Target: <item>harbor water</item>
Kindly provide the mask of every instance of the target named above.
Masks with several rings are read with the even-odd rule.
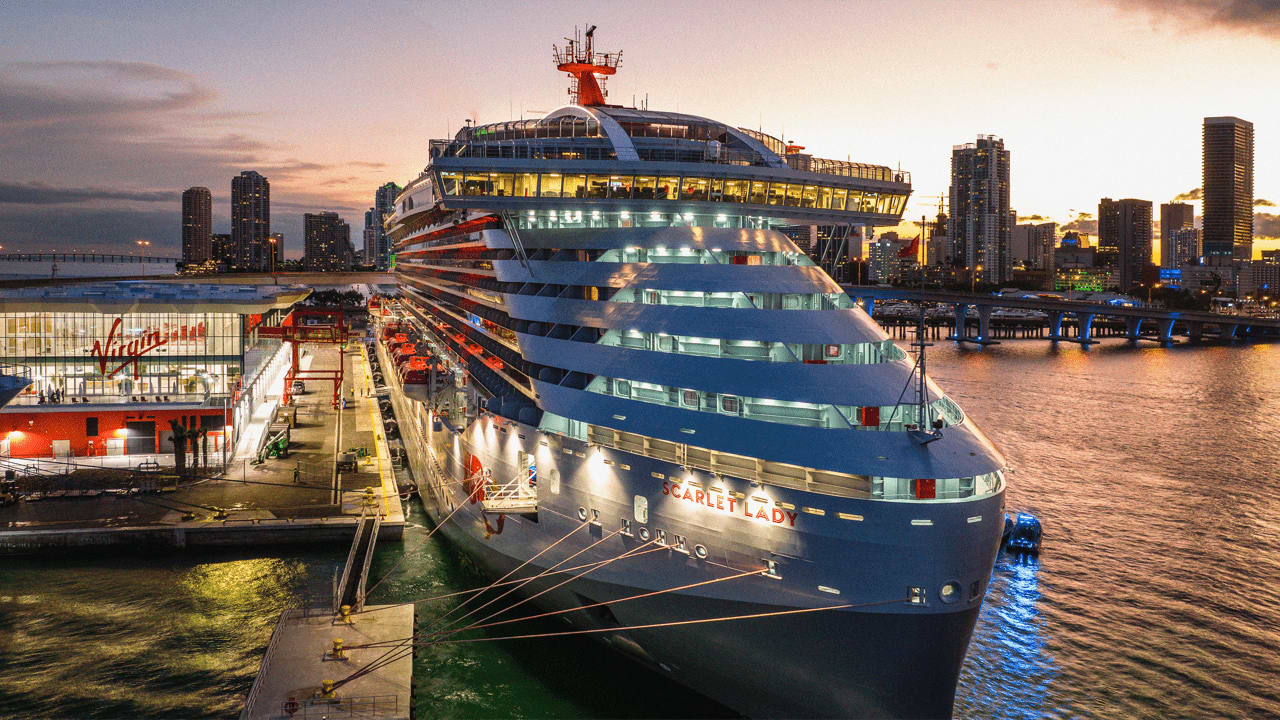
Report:
[[[1009,509],[1034,512],[1045,525],[1045,547],[1038,560],[999,558],[960,679],[955,711],[958,718],[1280,717],[1280,594],[1280,491],[1280,345],[1137,347],[1110,340],[1088,349],[1039,341],[1012,341],[980,349],[941,342],[931,350],[930,372],[1004,451],[1012,467]],[[329,577],[341,552],[312,549],[258,554],[97,554],[7,559],[0,569],[0,718],[234,717],[247,691],[281,603],[309,577]],[[570,637],[437,646],[419,651],[415,664],[415,717],[724,717],[732,713],[586,640]],[[378,589],[373,601],[383,603],[447,594],[485,582],[450,545],[433,540]],[[370,575],[376,580],[423,537],[423,513],[414,508],[404,542],[380,547]],[[449,598],[419,606],[420,624],[452,606]],[[549,620],[523,625],[524,632],[555,630],[563,625]]]

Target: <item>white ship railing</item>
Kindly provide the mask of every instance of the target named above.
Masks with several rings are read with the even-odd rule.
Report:
[[[536,511],[537,505],[537,498],[536,489],[529,484],[529,476],[527,471],[519,474],[509,482],[499,487],[490,475],[488,484],[486,484],[483,504],[485,512],[529,512]]]

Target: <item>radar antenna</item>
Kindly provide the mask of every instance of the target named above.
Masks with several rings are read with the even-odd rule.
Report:
[[[575,27],[575,38],[565,38],[567,44],[562,48],[553,44],[553,58],[559,70],[567,73],[572,78],[568,91],[572,104],[584,106],[597,106],[606,105],[607,92],[605,81],[607,77],[615,74],[621,61],[622,53],[595,53],[594,48],[595,25],[590,25],[583,36]]]

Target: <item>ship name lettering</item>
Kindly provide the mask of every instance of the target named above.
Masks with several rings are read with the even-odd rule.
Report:
[[[681,484],[664,481],[662,491],[664,495],[727,514],[740,515],[752,519],[766,521],[776,525],[794,527],[798,512],[787,511],[758,502],[753,505],[749,499],[740,500],[723,494],[699,489],[695,490]]]

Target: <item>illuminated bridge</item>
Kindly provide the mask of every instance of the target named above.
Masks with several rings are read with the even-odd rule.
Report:
[[[1174,334],[1184,334],[1193,342],[1212,335],[1222,340],[1280,338],[1280,319],[1255,317],[1198,311],[1187,311],[1030,297],[1006,297],[931,290],[844,285],[847,294],[860,303],[869,314],[873,314],[875,302],[888,300],[953,306],[954,314],[954,330],[949,339],[980,344],[992,344],[992,314],[998,309],[1038,311],[1045,313],[1049,340],[1075,342],[1087,345],[1094,343],[1094,321],[1100,318],[1124,323],[1124,335],[1133,341],[1148,339],[1163,343],[1174,343]],[[1077,328],[1075,337],[1067,337],[1063,331],[1064,319]],[[977,310],[977,327],[971,328],[969,308]]]

